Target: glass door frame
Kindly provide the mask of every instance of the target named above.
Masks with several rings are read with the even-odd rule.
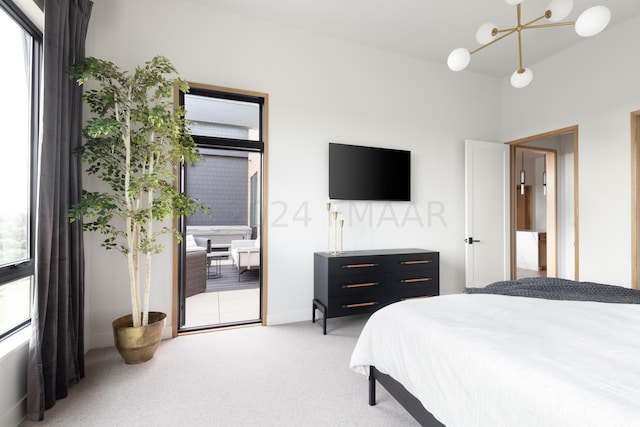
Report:
[[[227,323],[219,325],[204,325],[200,327],[180,327],[184,324],[185,304],[185,262],[186,254],[184,244],[176,244],[174,248],[174,273],[173,336],[190,333],[253,324],[266,325],[267,291],[267,230],[265,226],[267,219],[267,158],[268,136],[267,127],[268,94],[214,86],[190,82],[190,94],[235,101],[254,103],[259,106],[259,137],[257,141],[219,137],[193,135],[193,139],[199,148],[207,148],[259,153],[261,154],[261,173],[259,189],[261,203],[258,214],[260,221],[260,226],[256,237],[260,238],[260,286],[259,319],[243,322]],[[185,165],[181,163],[178,171],[180,190],[184,191],[186,184]],[[175,218],[174,225],[185,237],[186,225],[185,217]],[[174,95],[176,106],[185,106],[185,93],[176,89]]]

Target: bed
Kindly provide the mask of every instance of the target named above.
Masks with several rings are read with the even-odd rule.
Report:
[[[545,279],[524,281],[502,282],[463,294],[405,301],[390,305],[374,313],[364,327],[352,354],[350,365],[353,370],[369,377],[369,404],[375,404],[375,383],[380,382],[422,425],[445,426],[640,426],[640,291],[615,286]]]

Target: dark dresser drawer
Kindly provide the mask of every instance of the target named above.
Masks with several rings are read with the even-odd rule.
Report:
[[[437,270],[439,263],[439,253],[415,253],[417,254],[402,255],[390,257],[388,261],[390,271],[407,271],[427,269]]]
[[[329,296],[340,295],[351,295],[363,293],[382,292],[389,286],[387,277],[376,273],[368,273],[370,274],[348,275],[342,275],[333,277],[328,284],[328,292]]]
[[[369,313],[374,311],[389,303],[389,299],[385,296],[377,293],[372,295],[364,294],[353,296],[342,296],[334,298],[328,308],[328,317],[338,317],[358,314]]]
[[[439,271],[436,269],[422,269],[420,270],[416,269],[414,270],[398,272],[389,274],[389,286],[395,289],[398,286],[416,285],[429,284],[427,283],[438,285],[439,283]]]
[[[388,288],[393,289],[392,293],[400,299],[403,299],[424,296],[435,296],[439,294],[439,273],[438,269],[429,268],[427,269],[405,271],[398,273],[392,273],[389,282]]]
[[[329,276],[348,275],[377,274],[385,269],[384,260],[379,257],[337,257],[329,260]]]
[[[439,295],[439,287],[437,283],[433,282],[414,282],[410,283],[405,283],[395,291],[393,296],[400,300],[417,297],[428,296],[435,296]]]

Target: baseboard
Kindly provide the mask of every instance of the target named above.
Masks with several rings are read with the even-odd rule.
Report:
[[[0,416],[0,426],[18,426],[26,417],[27,403],[26,394],[21,400],[12,407],[8,409],[5,413]]]
[[[311,302],[308,310],[300,310],[284,312],[274,314],[270,313],[267,316],[267,325],[274,325],[281,324],[294,323],[304,321],[311,320]]]
[[[99,348],[110,347],[114,345],[113,331],[106,332],[97,334],[93,334],[85,344],[85,352],[90,350]]]
[[[107,331],[109,332],[105,332],[93,335],[89,338],[90,342],[86,343],[85,348],[85,352],[93,349],[109,347],[114,347],[114,337],[112,331]],[[162,339],[168,339],[172,338],[172,325],[166,324],[163,332]]]

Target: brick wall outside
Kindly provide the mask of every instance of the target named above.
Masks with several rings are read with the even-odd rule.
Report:
[[[248,166],[248,175],[247,180],[250,190],[247,195],[247,202],[250,208],[248,214],[248,218],[249,224],[252,228],[252,239],[255,239],[260,233],[260,219],[261,221],[260,209],[262,201],[261,198],[261,191],[262,185],[261,181],[262,175],[261,169],[262,155],[261,153],[250,153],[248,159],[249,159]],[[255,209],[254,218],[251,218],[251,203],[252,195],[250,194],[251,188],[250,186],[251,180],[254,175],[257,177],[257,182],[254,205],[253,209]]]
[[[186,174],[186,189],[187,193],[209,207],[213,216],[204,215],[198,212],[194,215],[186,219],[187,225],[248,225],[248,205],[247,201],[248,187],[248,160],[246,155],[202,155],[203,159],[194,165],[187,165]]]

